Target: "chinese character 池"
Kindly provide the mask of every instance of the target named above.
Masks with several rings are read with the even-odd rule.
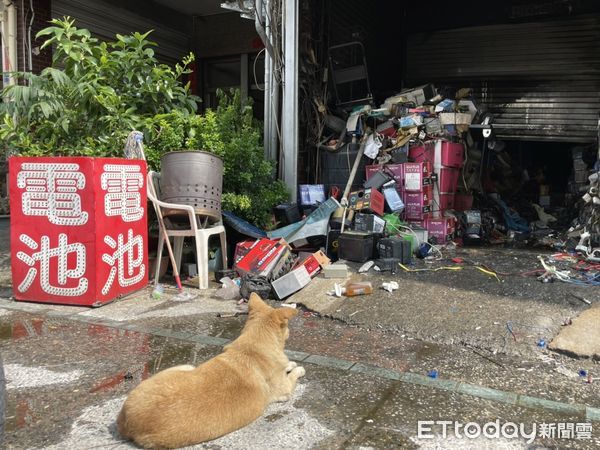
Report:
[[[101,186],[103,190],[107,191],[104,198],[104,209],[107,217],[114,216],[120,216],[126,222],[137,221],[143,217],[144,211],[141,202],[141,197],[140,190],[143,185],[143,178],[138,165],[127,165],[105,164],[104,171],[101,176]]]
[[[45,216],[53,225],[72,226],[84,225],[88,220],[88,213],[82,210],[81,198],[78,192],[85,188],[86,181],[85,176],[79,169],[79,165],[74,163],[23,163],[17,177],[17,187],[25,190],[22,195],[22,213],[29,216]]]
[[[105,236],[104,241],[114,251],[111,255],[106,253],[101,257],[105,263],[111,266],[110,272],[107,280],[102,290],[103,295],[107,295],[111,288],[116,275],[118,274],[118,284],[122,287],[127,287],[136,284],[142,280],[145,274],[145,266],[143,262],[144,253],[143,248],[143,240],[141,235],[133,236],[133,230],[129,229],[127,235],[127,243],[123,234],[119,234],[116,242],[111,236]],[[139,269],[137,274],[134,275],[135,269]],[[127,266],[127,275],[126,277],[125,270]]]
[[[39,281],[41,289],[48,294],[60,296],[79,296],[88,291],[88,280],[84,276],[86,269],[86,250],[83,243],[68,243],[67,235],[62,233],[58,237],[58,245],[51,248],[49,236],[41,236],[40,245],[25,233],[20,236],[20,240],[32,250],[38,250],[29,255],[21,251],[15,256],[30,267],[25,277],[17,288],[19,292],[24,293],[31,287],[37,276],[38,272],[37,263],[39,263]],[[76,261],[75,268],[68,268],[68,256],[75,252]],[[68,279],[78,279],[77,287],[66,287]],[[57,274],[58,286],[52,285],[50,279],[51,274]],[[56,266],[51,270],[51,262],[54,257]]]

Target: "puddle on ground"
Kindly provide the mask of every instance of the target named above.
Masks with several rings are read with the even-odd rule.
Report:
[[[225,339],[234,340],[239,336],[248,316],[244,315],[243,316],[231,317],[226,317],[218,319],[210,325],[208,334],[211,336],[220,337]]]

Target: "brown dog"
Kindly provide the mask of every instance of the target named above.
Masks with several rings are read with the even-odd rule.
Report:
[[[275,309],[266,304],[255,294],[251,294],[249,302],[249,316],[240,336],[224,348],[224,352],[197,367],[189,366],[177,366],[162,371],[144,381],[131,392],[125,402],[117,420],[118,431],[123,436],[146,448],[176,448],[211,440],[248,425],[262,415],[267,405],[275,401],[288,401],[295,387],[297,379],[305,374],[305,369],[288,360],[284,352],[285,342],[289,335],[288,320],[298,313],[295,309],[285,307]]]

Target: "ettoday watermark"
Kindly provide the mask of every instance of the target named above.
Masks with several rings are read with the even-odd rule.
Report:
[[[450,436],[461,439],[476,439],[482,437],[490,439],[522,439],[531,444],[536,438],[567,439],[587,440],[592,438],[592,424],[587,422],[575,423],[571,422],[541,423],[526,424],[511,422],[501,423],[499,419],[495,421],[482,424],[474,422],[463,423],[455,421],[436,420],[418,421],[417,438],[422,439],[432,439],[440,435],[434,431],[434,427],[441,427],[441,434],[442,439]]]

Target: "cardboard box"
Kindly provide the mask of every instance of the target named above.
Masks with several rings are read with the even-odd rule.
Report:
[[[292,269],[293,271],[299,267],[304,266],[308,273],[310,277],[312,277],[318,274],[320,270],[320,264],[316,257],[312,254],[304,254],[304,257],[299,258],[294,265]]]
[[[403,200],[405,205],[404,216],[407,220],[416,221],[424,220],[430,216],[432,211],[432,198],[433,190],[430,185],[419,192],[413,192],[407,191],[403,193]]]
[[[463,166],[464,160],[464,148],[463,144],[450,142],[446,140],[439,139],[434,141],[429,141],[421,145],[414,146],[409,149],[409,156],[413,161],[418,162],[430,161],[434,167],[448,167],[459,168]]]
[[[332,264],[327,266],[323,270],[323,274],[324,278],[328,279],[335,278],[341,278],[345,279],[348,275],[348,266],[344,264]]]
[[[403,163],[403,178],[402,189],[405,191],[421,191],[424,186],[428,186],[431,184],[432,164],[426,160],[422,162],[412,163]]]
[[[473,203],[473,194],[460,194],[456,193],[454,201],[454,208],[458,211],[463,211],[467,210],[472,209]]]
[[[273,289],[278,299],[282,300],[287,297],[300,290],[310,283],[311,278],[305,266],[302,265],[279,278],[271,283]]]
[[[439,190],[440,193],[455,193],[458,188],[458,183],[460,175],[460,169],[442,166],[436,168],[438,179],[436,186]]]
[[[260,275],[268,277],[276,278],[282,274],[291,259],[291,254],[289,246],[284,239],[276,240],[272,240],[264,238],[257,241],[241,259],[234,264],[234,270],[241,276],[251,272]]]
[[[238,242],[235,249],[234,256],[234,265],[241,260],[243,256],[247,254],[251,248],[259,242],[259,240],[245,240],[247,241]]]
[[[312,254],[317,260],[321,266],[322,267],[324,267],[332,263],[331,262],[331,261],[323,251],[320,250]]]
[[[443,217],[441,218],[429,218],[426,222],[426,227],[430,238],[435,237],[436,241],[441,244],[451,241],[455,237],[456,227],[456,218],[452,217]]]

